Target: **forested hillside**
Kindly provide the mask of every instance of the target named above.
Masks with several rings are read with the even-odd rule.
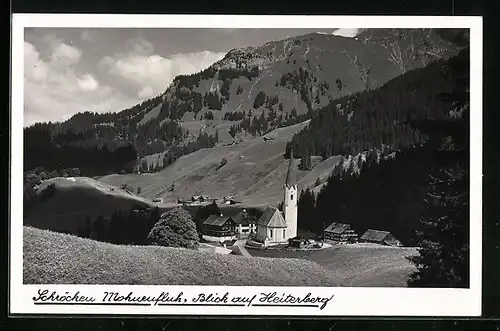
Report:
[[[410,258],[418,270],[410,277],[409,286],[418,287],[467,287],[469,283],[469,168],[470,147],[469,126],[470,121],[469,106],[469,55],[468,48],[439,68],[446,74],[448,84],[430,83],[432,76],[423,75],[428,68],[419,71],[429,84],[425,85],[420,80],[420,91],[424,91],[422,97],[429,102],[418,103],[419,98],[415,98],[415,103],[396,103],[393,109],[398,109],[390,119],[403,119],[408,132],[416,133],[425,139],[411,143],[402,136],[372,135],[372,140],[366,138],[369,144],[361,147],[366,149],[375,147],[373,141],[400,149],[388,155],[391,149],[385,148],[381,156],[376,149],[365,153],[365,158],[357,158],[357,165],[352,157],[347,169],[340,163],[316,196],[313,191],[306,189],[301,192],[299,202],[299,228],[306,229],[321,235],[325,225],[335,222],[345,222],[351,224],[360,235],[369,228],[389,231],[406,245],[419,247],[420,256]],[[320,143],[322,122],[313,123],[318,117],[312,119],[309,127],[294,137],[295,142],[308,141],[304,137]],[[366,116],[367,123],[376,123],[362,108],[353,108]],[[344,153],[352,152],[359,148],[354,140],[350,150],[340,150]],[[386,84],[390,86],[397,80],[403,79],[406,75]],[[402,100],[401,95],[395,94],[395,100]],[[360,132],[369,132],[359,125]],[[405,88],[404,81],[397,88]],[[335,137],[334,133],[324,138]],[[435,91],[429,88],[436,85]],[[328,115],[328,110],[322,112]]]
[[[117,113],[98,114],[90,111],[77,114],[65,122],[40,124],[25,129],[25,171],[41,166],[47,171],[59,171],[64,168],[79,167],[85,175],[90,175],[132,170],[157,171],[170,164],[178,157],[202,148],[213,147],[219,140],[219,134],[229,140],[241,141],[252,135],[262,135],[278,127],[299,123],[313,116],[315,111],[330,104],[337,104],[353,93],[377,88],[389,80],[412,69],[422,67],[433,61],[448,58],[460,49],[445,39],[435,29],[379,29],[365,31],[356,38],[313,34],[269,42],[261,46],[232,50],[220,61],[198,73],[176,77],[163,94]],[[157,153],[161,161],[131,164],[131,161]],[[397,135],[411,136],[404,128],[396,127]],[[326,150],[349,148],[341,143],[342,147],[322,148]]]
[[[296,156],[320,155],[324,158],[339,154],[355,154],[361,151],[387,146],[392,150],[414,146],[424,143],[428,135],[411,126],[411,122],[423,120],[450,120],[461,115],[460,111],[452,111],[452,101],[440,98],[439,95],[455,91],[458,87],[455,80],[455,73],[449,70],[450,66],[456,63],[468,63],[468,50],[463,50],[460,54],[447,61],[440,61],[432,63],[425,68],[412,70],[390,81],[378,89],[363,92],[337,100],[326,107],[317,111],[312,117],[309,126],[293,137],[291,143],[287,145],[286,156],[292,144]]]

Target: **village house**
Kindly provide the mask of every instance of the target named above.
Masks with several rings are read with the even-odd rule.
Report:
[[[321,246],[320,244],[313,239],[298,236],[294,238],[290,238],[288,241],[289,245],[289,247],[300,248],[312,247],[316,248],[320,248]]]
[[[372,229],[368,229],[361,237],[359,241],[363,243],[374,243],[382,245],[395,246],[399,247],[403,244],[393,236],[390,232],[386,231],[376,230]]]
[[[236,239],[236,224],[232,218],[222,214],[220,215],[211,215],[203,222],[202,227],[202,238],[207,241],[220,242]]]
[[[353,230],[349,224],[334,222],[328,226],[324,231],[324,239],[338,243],[344,244],[349,243],[354,243],[358,241],[358,237],[357,233]]]
[[[251,233],[252,234],[256,233],[257,229],[257,221],[254,217],[250,216],[246,210],[247,209],[243,209],[241,212],[236,215],[233,219],[236,224],[236,231],[239,237],[242,238],[248,237]]]
[[[274,245],[288,244],[289,239],[297,237],[297,221],[298,207],[297,203],[298,197],[298,188],[295,179],[295,167],[293,155],[293,150],[290,151],[290,159],[284,187],[283,213],[274,207],[267,207],[257,223],[257,235],[255,240],[265,246]]]

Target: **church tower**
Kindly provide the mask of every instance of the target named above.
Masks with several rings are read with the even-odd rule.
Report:
[[[298,209],[297,205],[298,195],[298,189],[296,184],[295,171],[295,167],[293,155],[293,146],[290,151],[290,157],[288,169],[284,189],[283,216],[287,226],[286,233],[286,239],[293,238],[297,236],[297,227]]]

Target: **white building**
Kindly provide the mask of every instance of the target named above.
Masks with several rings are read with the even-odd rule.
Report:
[[[250,216],[246,210],[247,209],[243,209],[241,212],[236,215],[233,219],[236,224],[236,233],[237,231],[239,237],[242,238],[248,237],[251,234],[255,234],[257,230],[257,220]]]
[[[283,213],[276,208],[272,207],[267,207],[259,220],[257,227],[257,240],[261,242],[266,246],[268,245],[287,244],[289,239],[297,236],[297,218],[298,208],[297,204],[298,196],[298,189],[295,180],[295,166],[293,156],[293,150],[290,151],[290,159],[284,189]]]

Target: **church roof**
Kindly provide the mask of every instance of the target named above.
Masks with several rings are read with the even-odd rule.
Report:
[[[296,182],[295,169],[295,167],[293,155],[293,146],[290,150],[290,157],[288,169],[286,177],[286,180],[285,185],[289,187],[294,186]]]
[[[267,207],[266,209],[259,220],[258,224],[264,226],[276,228],[286,228],[287,226],[285,221],[281,213],[277,208],[271,207]]]

